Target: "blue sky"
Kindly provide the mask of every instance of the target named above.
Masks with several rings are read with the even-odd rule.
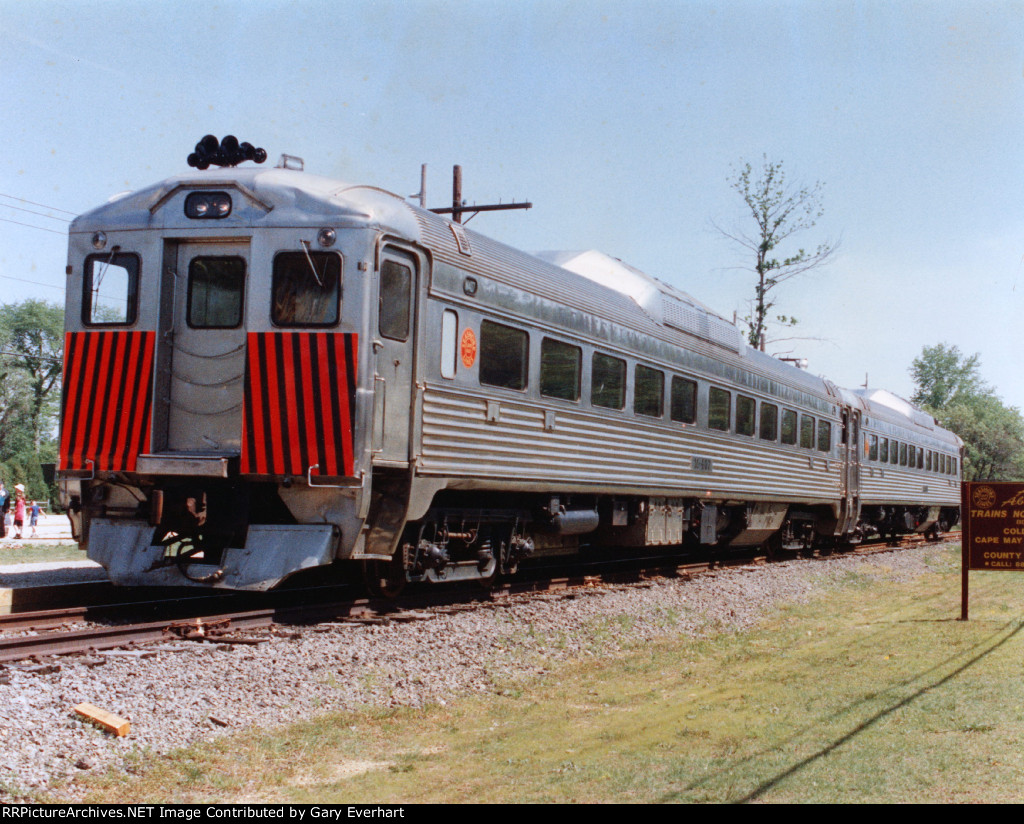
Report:
[[[478,0],[177,2],[0,0],[0,105],[4,114],[0,162],[0,302],[36,297],[61,301],[66,259],[63,219],[104,202],[110,195],[186,171],[185,157],[202,135],[232,133],[268,150],[272,164],[282,152],[304,157],[307,170],[409,194],[418,190],[420,163],[428,163],[428,206],[450,202],[452,164],[464,166],[464,195],[472,201],[532,200],[533,210],[479,215],[470,227],[525,250],[598,248],[689,292],[727,317],[744,313],[753,287],[744,256],[712,227],[743,228],[743,207],[727,180],[741,161],[782,160],[792,182],[824,182],[824,218],[796,240],[811,247],[828,238],[842,241],[836,262],[780,291],[778,310],[799,317],[801,339],[768,346],[809,358],[811,371],[850,387],[869,382],[909,396],[908,366],[924,345],[945,341],[981,355],[983,374],[1007,402],[1024,408],[1020,287],[1024,291],[1024,2],[839,2]]]

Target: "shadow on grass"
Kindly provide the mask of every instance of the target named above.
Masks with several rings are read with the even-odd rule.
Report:
[[[940,678],[919,688],[911,694],[883,709],[845,734],[762,783],[750,792],[731,803],[744,803],[757,800],[784,781],[810,765],[830,754],[889,716],[931,691],[946,684],[972,667],[1010,641],[1024,629],[1024,623],[1009,622],[976,645],[975,649],[982,648],[967,661]],[[684,791],[695,789],[743,764],[747,764],[804,734],[806,728],[771,747],[749,756],[725,770],[703,777],[687,786]],[[911,679],[905,679],[887,688],[904,687],[929,676],[948,665],[962,655],[952,655]],[[843,710],[826,717],[823,721],[831,720],[848,713],[870,700],[876,700],[879,693],[871,693]],[[678,799],[680,792],[674,792],[661,797],[660,802],[671,802]],[[1001,639],[993,640],[1009,629]]]

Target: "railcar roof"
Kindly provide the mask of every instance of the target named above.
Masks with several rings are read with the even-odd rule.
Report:
[[[159,217],[160,207],[179,190],[218,188],[234,190],[262,206],[266,215],[255,225],[276,226],[318,226],[329,220],[338,225],[370,225],[414,237],[418,235],[418,228],[410,206],[399,196],[376,187],[351,183],[298,171],[279,168],[232,168],[197,171],[173,177],[133,192],[121,193],[110,198],[107,203],[83,214],[72,222],[70,232],[85,232],[108,227],[113,223],[126,229],[156,228],[164,223]]]

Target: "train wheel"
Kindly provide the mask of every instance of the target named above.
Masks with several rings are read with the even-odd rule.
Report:
[[[403,591],[407,582],[403,566],[400,560],[385,561],[367,560],[363,562],[363,578],[366,589],[372,597],[391,599],[397,598]],[[396,555],[399,560],[401,555]]]

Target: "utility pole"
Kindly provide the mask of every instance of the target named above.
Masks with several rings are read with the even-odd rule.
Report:
[[[428,210],[438,214],[451,214],[453,222],[461,224],[466,222],[480,212],[532,208],[532,202],[514,202],[506,204],[473,205],[469,206],[465,205],[462,195],[462,169],[461,165],[454,165],[453,170],[452,207],[433,208]],[[414,197],[419,197],[421,206],[424,206],[426,187],[426,163],[421,168],[421,190]],[[463,221],[463,215],[470,213],[468,218]]]
[[[454,165],[453,170],[452,217],[453,221],[460,224],[462,223],[462,170],[461,165]]]

